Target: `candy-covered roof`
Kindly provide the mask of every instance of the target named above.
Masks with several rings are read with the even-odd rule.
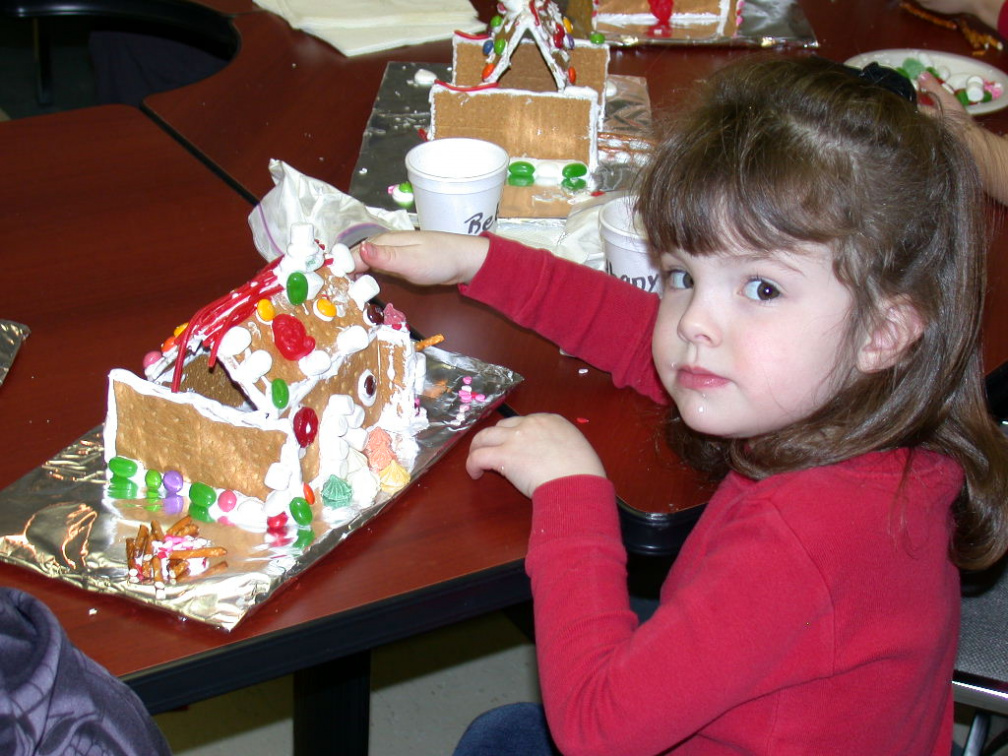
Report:
[[[576,74],[570,65],[570,51],[574,46],[571,22],[563,16],[556,3],[551,0],[503,0],[498,7],[500,13],[491,20],[489,35],[484,45],[487,62],[482,78],[486,83],[496,83],[510,67],[512,54],[525,38],[529,38],[538,48],[559,90],[575,83]]]

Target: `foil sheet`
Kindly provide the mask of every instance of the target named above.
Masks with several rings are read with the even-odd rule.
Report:
[[[29,327],[14,321],[0,319],[0,386],[4,382],[17,353],[22,343],[30,333]]]
[[[817,48],[818,41],[797,0],[744,0],[745,4],[738,32],[733,37],[715,36],[699,39],[674,39],[653,34],[650,25],[627,23],[612,23],[599,27],[609,44],[615,46],[659,45],[684,46],[704,46]]]
[[[126,567],[125,539],[136,535],[138,527],[157,519],[165,529],[182,515],[165,516],[158,501],[113,499],[109,496],[100,425],[0,493],[0,559],[92,591],[122,596],[230,631],[279,587],[331,552],[339,543],[379,514],[400,495],[381,494],[375,505],[363,511],[346,510],[347,520],[316,516],[309,530],[290,528],[284,536],[243,530],[233,525],[199,522],[200,536],[227,548],[227,569],[213,575],[190,577],[157,589],[153,583],[131,582]],[[523,377],[506,368],[429,346],[425,351],[427,367],[422,403],[431,424],[417,436],[420,451],[412,472],[412,483],[483,417],[498,406]]]
[[[450,67],[444,64],[425,64],[409,62],[389,62],[387,66],[364,133],[358,159],[351,182],[350,194],[368,206],[390,210],[401,209],[391,197],[390,188],[408,180],[404,163],[407,152],[422,141],[421,133],[430,127],[429,85],[417,83],[417,72],[426,71],[445,81],[451,80]],[[639,173],[639,165],[651,142],[651,111],[646,79],[639,77],[613,75],[609,77],[610,89],[607,93],[606,111],[599,146],[599,165],[592,175],[592,189],[607,192],[628,189]],[[560,192],[556,187],[543,187],[544,192]],[[411,209],[410,218],[416,223],[415,213]]]

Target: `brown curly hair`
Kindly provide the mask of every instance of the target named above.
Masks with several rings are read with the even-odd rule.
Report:
[[[868,452],[903,447],[936,450],[956,460],[965,471],[966,484],[953,508],[955,531],[950,551],[954,562],[963,568],[980,568],[995,562],[1008,547],[1008,444],[986,409],[978,334],[986,279],[987,223],[978,171],[966,148],[941,119],[921,114],[913,103],[841,65],[822,58],[750,58],[721,70],[707,82],[699,105],[670,124],[638,189],[639,209],[654,250],[681,250],[694,255],[720,254],[729,238],[755,249],[796,250],[807,243],[824,244],[833,251],[835,275],[852,293],[854,305],[847,341],[851,350],[839,392],[813,415],[779,431],[745,439],[712,438],[688,429],[673,408],[668,435],[673,448],[689,463],[718,477],[732,469],[752,478],[842,461]],[[880,302],[909,301],[925,325],[921,336],[890,369],[863,374],[854,364],[858,334],[872,333],[881,319]]]

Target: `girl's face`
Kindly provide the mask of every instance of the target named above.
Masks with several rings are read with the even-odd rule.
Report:
[[[798,253],[753,254],[741,249],[726,249],[724,254],[697,256],[681,253],[661,255],[665,286],[653,337],[653,356],[661,381],[673,398],[685,423],[696,431],[722,437],[746,438],[780,429],[808,416],[835,393],[834,370],[844,350],[853,297],[834,275],[830,250],[819,245],[807,245]]]

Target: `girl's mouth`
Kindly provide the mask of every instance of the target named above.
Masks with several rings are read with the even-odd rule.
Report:
[[[677,384],[686,389],[698,390],[705,390],[717,388],[725,385],[730,382],[728,379],[698,367],[689,367],[685,366],[679,368],[676,374],[676,380]]]

